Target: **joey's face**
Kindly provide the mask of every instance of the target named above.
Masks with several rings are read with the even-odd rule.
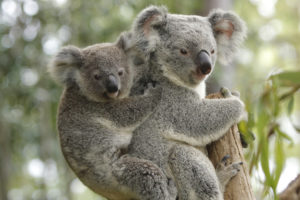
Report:
[[[160,33],[161,41],[161,45],[158,46],[157,51],[159,62],[163,65],[163,69],[166,76],[176,81],[189,87],[195,87],[209,76],[213,69],[216,59],[216,42],[210,25],[208,21],[199,17],[193,16],[185,17],[181,19],[181,15],[176,15],[176,20],[172,20],[172,14],[169,20],[166,29],[168,30]]]
[[[97,48],[93,46],[87,48],[83,50],[83,66],[80,68],[78,80],[80,88],[83,94],[93,101],[100,102],[106,102],[112,100],[126,97],[129,93],[132,83],[132,73],[128,65],[125,53],[117,47],[105,47]]]

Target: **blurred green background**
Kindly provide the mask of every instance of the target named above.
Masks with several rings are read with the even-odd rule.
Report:
[[[166,5],[172,13],[206,15],[210,9],[218,7],[235,11],[246,21],[248,28],[248,38],[236,57],[235,62],[227,66],[217,65],[211,79],[208,80],[209,91],[216,91],[220,85],[239,90],[242,98],[246,103],[249,114],[249,121],[240,124],[240,129],[250,146],[245,150],[254,189],[257,199],[274,199],[300,171],[300,136],[299,132],[300,118],[299,92],[300,82],[300,4],[298,0],[201,0],[167,0],[163,1],[121,0],[91,0],[87,1],[73,0],[2,0],[0,11],[0,107],[1,111],[0,122],[0,200],[44,199],[55,200],[103,199],[81,184],[68,167],[61,153],[55,125],[57,105],[62,88],[53,83],[46,71],[46,67],[50,59],[63,45],[70,44],[82,47],[96,43],[114,41],[122,31],[128,30],[137,13],[150,4]]]

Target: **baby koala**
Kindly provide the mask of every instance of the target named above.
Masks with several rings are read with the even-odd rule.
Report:
[[[133,83],[135,73],[126,54],[124,36],[121,36],[116,43],[110,43],[96,44],[82,49],[72,46],[65,47],[58,53],[49,67],[50,75],[65,87],[60,100],[58,111],[57,125],[62,152],[69,165],[82,182],[97,193],[111,200],[142,199],[148,200],[153,199],[175,199],[176,192],[168,192],[168,182],[170,182],[158,166],[150,161],[133,157],[126,155],[126,149],[130,142],[132,131],[148,117],[155,109],[161,96],[161,90],[153,89],[147,94],[138,96],[128,97],[129,92]]]

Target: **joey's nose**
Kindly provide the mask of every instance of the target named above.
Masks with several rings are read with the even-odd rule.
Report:
[[[197,74],[203,74],[205,75],[210,73],[212,68],[211,60],[209,55],[206,50],[201,50],[198,54],[196,60],[197,69],[196,70]]]
[[[110,93],[114,93],[118,91],[119,90],[118,87],[118,82],[116,78],[114,77],[116,76],[110,75],[109,74],[108,80],[106,86],[107,92]]]

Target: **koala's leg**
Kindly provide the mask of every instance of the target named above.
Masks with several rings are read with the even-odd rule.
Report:
[[[217,165],[216,170],[218,178],[220,182],[220,187],[222,192],[224,192],[227,184],[230,180],[232,178],[240,171],[241,165],[244,163],[242,162],[229,163],[229,159],[230,157],[231,156],[227,155],[222,158],[221,162]]]
[[[191,200],[189,199],[198,200],[223,200],[223,195],[220,189],[217,176],[214,168],[212,164],[208,158],[200,151],[190,146],[178,145],[176,144],[171,150],[169,158],[169,165],[174,177],[177,187],[179,200]]]
[[[113,164],[112,172],[114,176],[121,185],[130,189],[134,193],[136,198],[140,200],[176,200],[177,191],[174,184],[170,184],[170,181],[159,167],[150,161],[129,156],[130,155],[123,155],[118,161]]]

